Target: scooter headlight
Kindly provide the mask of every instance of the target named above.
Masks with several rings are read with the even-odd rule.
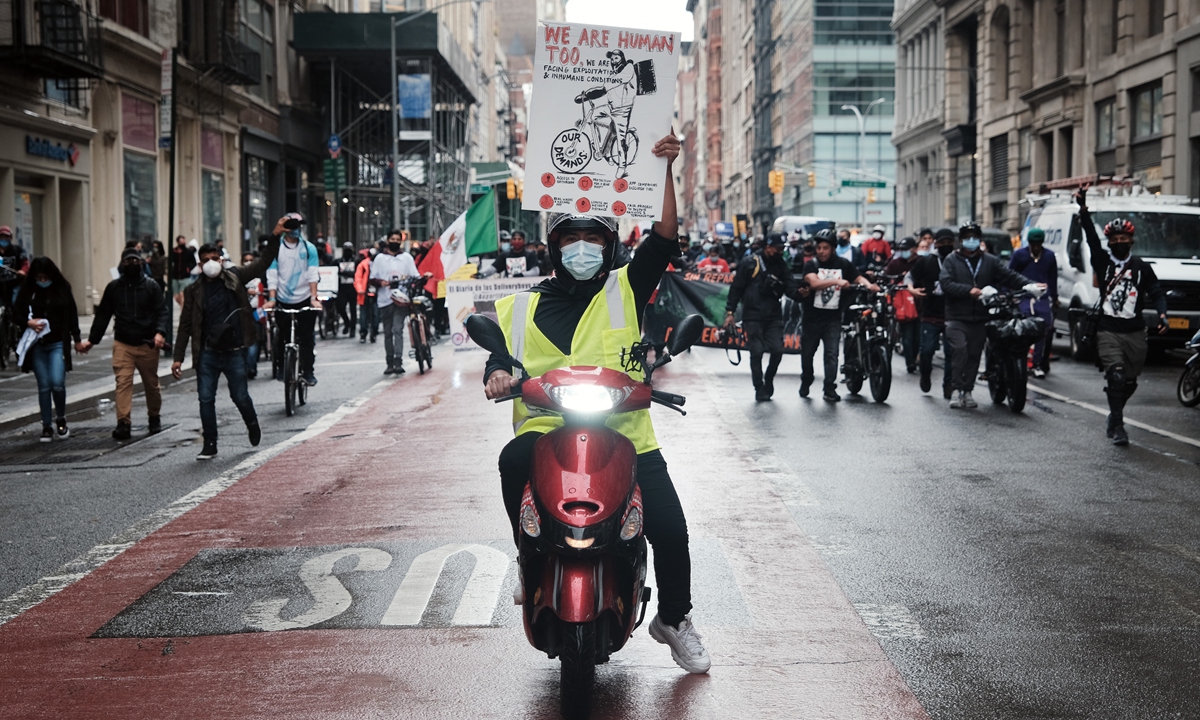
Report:
[[[630,509],[620,532],[620,540],[627,541],[637,536],[642,530],[642,516],[641,512],[636,506]]]
[[[611,410],[624,401],[628,393],[625,389],[608,388],[594,385],[562,385],[549,388],[548,392],[553,401],[567,410],[585,413],[596,413]]]
[[[520,524],[522,529],[528,536],[536,538],[540,536],[540,519],[532,503],[523,505],[520,516]]]

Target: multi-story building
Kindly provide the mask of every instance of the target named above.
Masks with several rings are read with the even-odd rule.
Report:
[[[682,57],[680,67],[689,73],[680,77],[690,85],[691,108],[680,108],[681,115],[691,121],[690,129],[683,129],[686,148],[684,159],[692,175],[690,192],[681,192],[683,215],[690,223],[687,230],[702,233],[712,232],[716,222],[721,222],[724,216],[722,127],[723,115],[722,103],[723,37],[721,0],[689,0],[686,8],[693,16],[693,39],[687,57]]]
[[[944,158],[935,168],[943,175],[941,184],[913,197],[914,184],[920,185],[919,122],[895,134],[902,157],[916,161],[905,165],[905,212],[928,223],[974,220],[1016,233],[1028,209],[1019,202],[1026,192],[1069,187],[1112,176],[1133,181],[1154,192],[1200,196],[1200,116],[1190,111],[1200,109],[1200,8],[1189,2],[1106,0],[1083,7],[1082,0],[978,0],[953,3],[918,2],[897,13],[897,29],[904,38],[918,39],[906,31],[910,18],[931,17],[928,49],[934,53],[932,64],[919,45],[905,44],[901,58],[902,78],[921,77],[923,67],[937,67],[927,91],[941,103],[943,147],[928,143],[931,156]],[[906,88],[915,113],[926,101]]]
[[[950,160],[946,155],[944,94],[946,73],[943,48],[943,10],[934,0],[897,0],[892,28],[897,34],[896,113],[892,139],[898,154],[898,218],[911,235],[921,228],[945,225],[954,220],[954,209],[948,205],[947,183],[953,184]]]
[[[704,167],[702,131],[703,126],[698,107],[698,96],[700,80],[700,70],[698,63],[697,43],[685,41],[682,45],[676,87],[675,116],[674,126],[679,134],[682,146],[680,159],[675,164],[675,186],[681,232],[706,232],[708,223],[703,201],[703,189]]]

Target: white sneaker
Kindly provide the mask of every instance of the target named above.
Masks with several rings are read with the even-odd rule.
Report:
[[[950,401],[949,406],[952,409],[960,409],[964,407],[964,393],[961,391],[955,391],[953,397]]]
[[[978,407],[977,403],[973,400],[971,391],[964,391],[963,393],[962,406],[967,409],[974,409]]]
[[[673,658],[678,665],[690,673],[697,674],[707,673],[711,666],[710,658],[701,641],[701,637],[692,624],[689,615],[675,628],[663,623],[656,614],[648,627],[649,635],[658,642],[669,646]]]
[[[1035,367],[1031,372],[1032,376],[1037,379],[1043,379],[1046,375],[1045,371],[1039,367]]]

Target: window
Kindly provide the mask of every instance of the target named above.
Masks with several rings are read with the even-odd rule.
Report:
[[[1132,92],[1132,137],[1134,141],[1162,134],[1162,87],[1159,81],[1151,85],[1140,88]]]
[[[156,117],[156,108],[154,104],[127,93],[122,93],[122,138],[125,145],[152,153],[157,153]]]
[[[895,63],[818,63],[813,64],[814,114],[820,116],[841,115],[847,112],[841,109],[843,104],[856,105],[860,111],[866,111],[869,104],[881,98],[885,101],[870,110],[872,114],[890,116],[894,114],[895,94]]]
[[[1147,29],[1146,36],[1150,37],[1161,34],[1164,28],[1165,3],[1164,0],[1146,0],[1145,4],[1139,3],[1140,6],[1144,8],[1147,15]]]
[[[814,45],[892,45],[895,37],[890,25],[894,3],[875,0],[816,0],[814,12]]]
[[[268,172],[267,161],[263,159],[245,155],[247,198],[249,209],[247,227],[250,231],[251,237],[256,238],[260,235],[267,233],[271,228],[267,226],[267,206]]]
[[[261,0],[245,0],[241,5],[242,14],[240,28],[241,41],[261,56],[261,81],[253,87],[253,92],[261,98],[269,102],[274,102],[275,78],[276,73],[275,62],[274,8]]]
[[[1191,112],[1200,112],[1200,68],[1193,68],[1191,71]]]
[[[81,93],[77,88],[74,79],[43,79],[43,95],[46,99],[54,101],[66,106],[79,109],[82,103]]]
[[[149,15],[148,0],[100,0],[100,15],[134,31],[143,36],[149,37]]]
[[[989,142],[992,171],[992,191],[1007,190],[1009,181],[1009,158],[1008,137],[1007,134],[991,138]]]
[[[1009,82],[1010,66],[1009,55],[1011,42],[1010,21],[1008,7],[1002,4],[994,13],[992,19],[992,40],[994,97],[1001,101],[1009,99]]]
[[[224,238],[223,220],[224,194],[224,176],[204,169],[202,173],[202,207],[203,243],[213,243]]]
[[[1096,104],[1096,150],[1105,150],[1116,146],[1116,107],[1115,98],[1110,98]]]
[[[1057,0],[1055,4],[1055,28],[1056,78],[1065,74],[1066,48],[1066,37],[1065,0]]]
[[[155,206],[155,166],[156,158],[131,150],[125,150],[124,159],[125,241],[154,240],[157,236]]]

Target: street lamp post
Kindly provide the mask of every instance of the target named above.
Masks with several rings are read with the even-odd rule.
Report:
[[[858,170],[863,171],[863,146],[865,142],[865,125],[866,117],[874,106],[885,102],[886,98],[878,98],[867,105],[865,112],[859,110],[857,106],[852,104],[845,104],[841,106],[841,110],[848,110],[854,113],[858,121],[860,132],[860,142],[858,146]],[[862,224],[865,225],[865,206],[862,212]],[[893,187],[893,197],[895,191]],[[895,218],[893,218],[893,223],[895,222]]]

